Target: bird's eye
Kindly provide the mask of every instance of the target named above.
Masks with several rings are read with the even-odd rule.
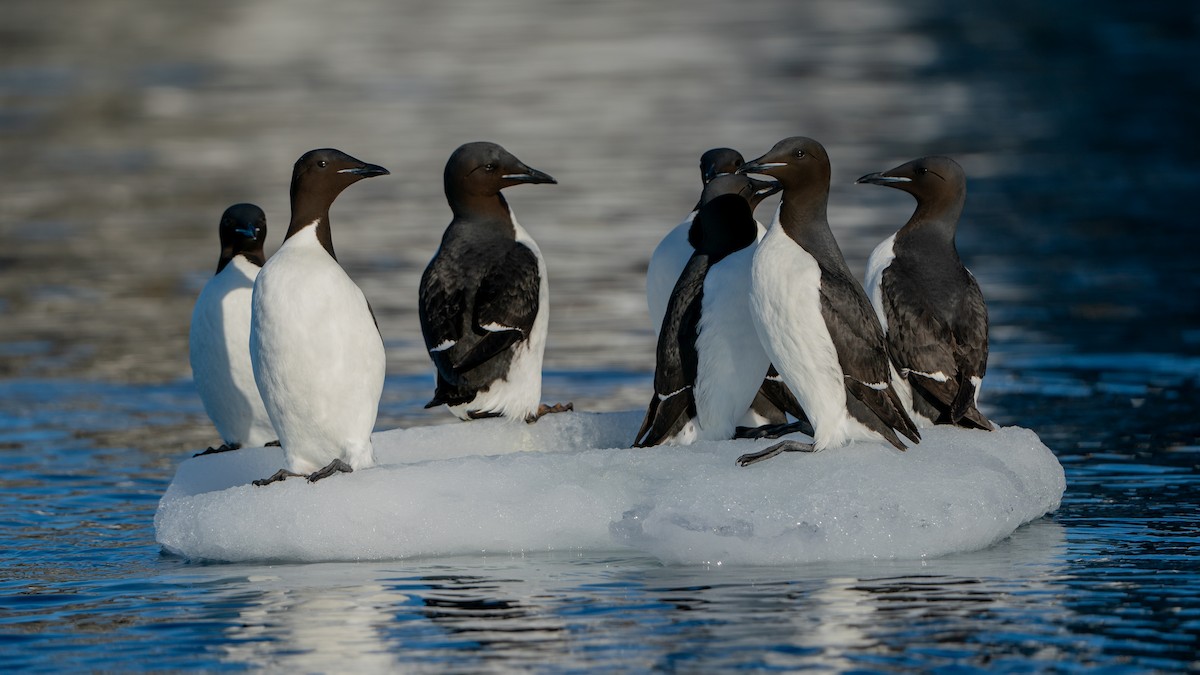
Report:
[[[496,170],[496,164],[494,163],[488,163],[484,167],[486,171],[491,172],[492,172]]]
[[[916,172],[920,175],[925,175],[929,173],[929,169],[925,167],[920,167]]]
[[[327,161],[323,160],[319,160],[317,164],[319,168],[326,168],[327,164]]]
[[[805,155],[805,151],[802,149],[798,149],[796,152],[796,157],[799,158],[803,158]]]

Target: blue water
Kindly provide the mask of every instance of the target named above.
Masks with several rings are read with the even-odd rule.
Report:
[[[193,564],[161,553],[153,538],[152,516],[176,458],[96,442],[122,420],[158,429],[203,415],[188,384],[125,386],[62,381],[13,381],[0,386],[3,420],[3,530],[8,550],[0,567],[0,667],[36,670],[282,668],[313,670],[478,670],[505,666],[547,670],[764,668],[903,669],[958,665],[1017,670],[1125,665],[1138,669],[1194,668],[1200,624],[1200,588],[1197,571],[1200,443],[1180,444],[1195,418],[1140,434],[1081,435],[1067,423],[1042,429],[1067,471],[1068,491],[1058,512],[1018,530],[1012,537],[989,550],[931,560],[815,564],[790,568],[664,567],[652,560],[609,553],[556,553],[399,561],[391,563],[253,566]],[[1024,375],[1025,386],[996,396],[1035,403],[1070,421],[1079,411],[1128,407],[1128,393],[1111,393],[1084,372]],[[1184,408],[1179,387],[1148,394],[1144,409]],[[406,380],[389,381],[389,389],[404,391]]]
[[[184,9],[125,0],[60,10],[48,2],[13,6],[0,51],[0,136],[5,194],[0,212],[0,655],[2,671],[285,670],[358,672],[827,670],[1182,671],[1200,667],[1200,278],[1196,273],[1195,189],[1200,182],[1193,102],[1200,99],[1200,13],[1185,3],[820,1],[809,3],[635,3],[390,3],[378,0],[327,7],[221,1]],[[275,246],[283,231],[289,163],[308,148],[331,144],[392,169],[394,182],[354,187],[332,214],[340,258],[375,306],[390,358],[379,428],[448,421],[444,411],[423,411],[431,385],[415,319],[415,281],[449,218],[439,192],[441,163],[458,142],[492,137],[561,181],[554,189],[513,191],[510,201],[549,259],[553,306],[544,398],[591,410],[636,409],[650,392],[654,337],[646,324],[640,276],[654,244],[696,199],[695,159],[708,147],[730,143],[752,156],[794,132],[822,139],[835,159],[830,215],[851,266],[860,270],[871,247],[907,217],[911,201],[852,181],[928,152],[956,155],[971,177],[959,248],[990,300],[992,359],[982,401],[995,421],[1034,428],[1066,468],[1067,491],[1060,509],[985,551],[927,560],[830,563],[778,568],[672,567],[618,553],[554,553],[321,565],[201,565],[163,554],[154,540],[152,514],[179,461],[217,440],[189,383],[185,342],[191,302],[213,266],[215,221],[226,204],[253,199],[266,207]]]

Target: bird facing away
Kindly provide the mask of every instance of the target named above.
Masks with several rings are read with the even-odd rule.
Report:
[[[700,206],[699,200],[692,211],[660,241],[654,250],[647,268],[647,278],[646,293],[651,325],[655,331],[659,330],[676,282],[694,251],[688,240],[690,226]],[[703,153],[700,159],[700,169],[703,187],[718,175],[733,173],[744,161],[740,153],[730,148],[714,148]]]
[[[906,224],[876,247],[869,260],[864,286],[887,337],[889,351],[906,386],[911,387],[914,412],[934,423],[989,430],[993,427],[977,406],[980,385],[986,372],[988,348],[988,313],[979,285],[959,258],[954,238],[966,196],[966,178],[961,166],[951,158],[933,156],[917,159],[884,172],[865,175],[856,182],[887,186],[910,193],[918,205]]]
[[[689,241],[689,233],[692,222],[701,204],[699,200],[688,216],[662,239],[653,252],[647,270],[647,302],[652,328],[659,334],[665,313],[676,283],[695,250]],[[755,426],[766,424],[783,425],[787,420],[787,413],[801,420],[805,414],[772,367],[744,420],[744,424]],[[708,150],[700,158],[702,185],[706,185],[716,177],[734,172],[744,161],[742,155],[734,149],[721,147]],[[752,213],[763,200],[779,191],[779,184],[774,181],[755,181],[756,189],[749,199]],[[755,219],[756,241],[764,236],[766,228]]]
[[[777,217],[755,253],[751,277],[751,305],[754,324],[772,363],[808,415],[814,432],[812,445],[788,440],[738,459],[742,466],[788,451],[816,451],[858,440],[885,440],[900,450],[906,449],[896,432],[917,443],[921,435],[907,413],[897,388],[899,377],[889,359],[884,333],[861,286],[852,276],[828,224],[827,208],[831,169],[826,149],[811,138],[793,137],[780,141],[768,153],[743,165],[737,172],[765,174],[777,178],[784,188]]]
[[[635,448],[664,444],[688,444],[696,440],[723,440],[732,438],[738,421],[745,415],[755,397],[770,364],[751,323],[749,303],[750,266],[757,241],[757,229],[749,200],[763,183],[740,175],[721,175],[706,184],[700,206],[690,226],[689,238],[693,253],[674,287],[657,342],[654,392],[635,442]]]
[[[208,448],[201,455],[238,449],[243,446],[261,446],[274,440],[276,436],[256,386],[248,347],[251,317],[251,299],[253,284],[265,260],[263,248],[267,232],[265,213],[257,205],[244,203],[231,206],[223,213],[219,224],[220,254],[215,275],[205,285],[194,306],[189,333],[189,356],[195,384],[206,411],[221,437],[223,445]]]
[[[419,316],[426,347],[436,369],[436,390],[426,408],[445,404],[461,420],[498,416],[534,422],[546,413],[570,409],[570,404],[550,406],[541,405],[541,371],[549,310],[546,266],[538,246],[517,221],[500,190],[517,184],[557,183],[549,174],[531,168],[496,143],[475,142],[462,145],[451,154],[444,171],[444,189],[453,217],[445,231],[439,248],[422,275],[419,292]]]
[[[383,167],[365,163],[336,149],[317,149],[304,154],[296,161],[291,182],[291,219],[284,243],[259,272],[253,291],[250,351],[256,383],[285,453],[287,467],[255,484],[262,485],[292,476],[306,476],[311,483],[335,473],[373,466],[374,456],[370,436],[374,426],[383,385],[385,366],[384,346],[368,302],[337,261],[332,244],[329,210],[334,199],[347,187],[364,178],[389,174]]]

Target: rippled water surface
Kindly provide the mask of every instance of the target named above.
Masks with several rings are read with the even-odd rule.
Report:
[[[665,2],[210,2],[193,6],[120,0],[102,3],[7,2],[0,46],[0,243],[0,670],[31,670],[580,671],[764,669],[921,670],[953,666],[994,670],[1200,670],[1200,313],[1195,196],[1200,180],[1193,102],[1200,99],[1200,11],[1187,3],[852,1],[717,3]],[[553,301],[544,397],[593,411],[638,408],[649,391],[654,351],[642,293],[648,252],[697,198],[696,158],[709,146],[732,145],[751,157],[793,133],[819,138],[834,158],[830,221],[853,268],[911,212],[908,196],[853,184],[854,178],[928,153],[955,155],[970,177],[959,248],[990,300],[992,357],[982,403],[996,421],[1034,428],[1065,465],[1068,487],[1061,509],[986,551],[921,561],[873,561],[774,568],[670,567],[618,552],[520,554],[356,564],[257,566],[192,564],[160,553],[151,525],[156,504],[179,461],[217,440],[191,387],[185,345],[191,304],[216,260],[215,224],[227,204],[254,200],[267,210],[273,250],[285,230],[290,163],[306,149],[331,145],[390,168],[393,175],[353,187],[332,210],[339,258],[373,303],[388,348],[389,370],[378,427],[446,422],[445,412],[421,410],[431,383],[415,317],[416,281],[449,219],[439,183],[445,156],[464,140],[495,139],[560,184],[513,189],[509,201],[548,259]]]

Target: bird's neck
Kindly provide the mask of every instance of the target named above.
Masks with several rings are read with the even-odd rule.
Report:
[[[483,228],[511,238],[516,235],[511,211],[504,197],[499,192],[489,195],[465,195],[451,196],[450,202],[453,215],[453,222],[457,224],[467,224],[476,229]]]
[[[321,207],[310,206],[304,202],[293,199],[292,208],[292,215],[287,233],[285,237],[285,241],[306,228],[313,227],[318,241],[333,259],[337,259],[332,242],[329,220],[329,209],[328,205]]]
[[[261,267],[265,264],[265,255],[261,247],[254,250],[233,252],[232,249],[224,249],[221,254],[215,274],[221,273],[227,265],[233,261],[239,255],[243,256],[247,261],[256,266]]]
[[[903,229],[906,236],[916,238],[933,243],[940,243],[953,248],[957,226],[965,200],[960,196],[942,199],[923,199],[918,201],[918,206]]]
[[[785,190],[781,199],[779,214],[779,224],[787,235],[821,263],[849,271],[841,251],[829,227],[827,215],[828,189],[817,186],[804,188],[797,190]]]

